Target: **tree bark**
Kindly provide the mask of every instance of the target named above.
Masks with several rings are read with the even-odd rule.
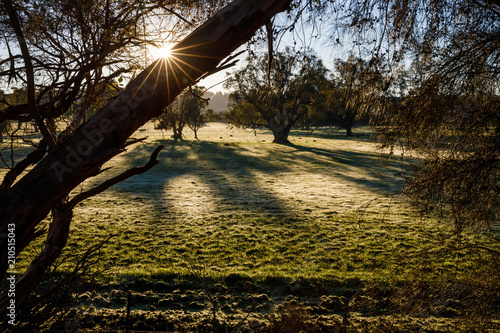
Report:
[[[280,126],[278,127],[272,128],[272,130],[274,138],[273,143],[283,144],[287,144],[291,142],[288,139],[289,134],[291,129],[291,127],[287,126]]]
[[[298,116],[294,113],[291,118],[289,114],[280,113],[275,116],[268,119],[269,125],[274,137],[273,143],[286,144],[291,143],[288,139],[289,134],[292,128],[296,121],[301,116]]]
[[[216,69],[218,64],[238,47],[250,39],[257,30],[276,14],[286,9],[291,0],[236,0],[228,5],[172,49],[170,58],[157,60],[128,85],[123,92],[63,142],[54,148],[27,174],[11,187],[0,193],[0,273],[3,278],[7,270],[7,233],[9,224],[15,224],[16,238],[16,254],[23,250],[32,239],[37,225],[76,187],[84,181],[98,173],[102,165],[124,150],[128,138],[141,126],[154,117],[159,115],[172,100],[187,87],[195,84],[197,79],[205,73]]]
[[[351,137],[353,134],[352,130],[352,126],[348,125],[346,127],[346,136]]]
[[[33,290],[42,281],[47,268],[51,266],[60,255],[66,244],[70,229],[70,225],[73,215],[72,208],[62,204],[53,210],[54,216],[52,223],[50,224],[46,243],[44,248],[39,255],[35,258],[21,278],[16,284],[16,304],[26,298]],[[4,294],[0,299],[0,306],[5,307],[9,299]]]

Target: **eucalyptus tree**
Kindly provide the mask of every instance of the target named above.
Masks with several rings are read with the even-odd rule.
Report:
[[[96,187],[74,195],[71,191],[91,177],[106,171],[101,168],[103,164],[122,152],[128,146],[141,141],[128,138],[142,125],[157,115],[186,88],[195,84],[203,74],[216,71],[231,64],[231,52],[250,39],[267,20],[288,7],[289,0],[235,0],[188,35],[183,28],[179,33],[183,40],[176,42],[177,24],[169,25],[176,43],[169,58],[158,59],[134,77],[126,87],[87,121],[84,116],[74,117],[66,129],[57,132],[56,119],[67,114],[73,106],[84,110],[98,93],[122,73],[133,71],[140,64],[124,64],[130,59],[121,52],[133,52],[147,42],[140,29],[141,17],[147,18],[147,14],[169,13],[171,19],[177,18],[180,25],[191,26],[191,21],[177,13],[178,8],[197,8],[203,1],[182,1],[176,2],[154,1],[42,1],[36,2],[3,0],[1,30],[11,51],[0,63],[9,67],[0,74],[8,80],[18,79],[27,85],[27,104],[10,105],[0,113],[0,119],[24,122],[36,121],[44,137],[37,142],[32,141],[34,150],[8,170],[0,189],[0,248],[5,249],[13,243],[4,236],[14,234],[16,256],[36,238],[46,234],[45,246],[16,283],[16,303],[28,296],[41,281],[46,271],[59,256],[67,241],[74,208],[78,203],[129,177],[146,171],[158,163],[157,158],[162,146],[156,148],[147,164],[127,171],[102,183]],[[3,249],[0,253],[0,273],[4,278],[13,258]],[[0,298],[2,312],[11,300],[6,291]],[[51,223],[46,231],[38,224],[51,213]],[[29,165],[35,165],[31,170],[25,171]],[[19,48],[14,47],[14,41],[18,42]],[[203,11],[214,8],[208,5]]]
[[[209,100],[202,97],[202,96],[205,91],[205,87],[192,87],[189,91],[190,95],[185,102],[185,107],[187,111],[188,126],[194,133],[195,139],[199,141],[198,134],[198,130],[206,124],[213,116],[213,110],[211,111],[208,110]]]
[[[178,96],[174,102],[172,102],[158,118],[159,123],[158,128],[168,129],[173,131],[172,137],[176,139],[182,139],[183,133],[182,135],[183,130],[186,125],[193,130],[196,139],[198,139],[197,134],[200,127],[204,125],[205,121],[204,112],[208,105],[208,100],[203,99],[201,96],[204,88],[194,86],[196,87],[191,87]]]
[[[291,129],[307,112],[314,94],[318,93],[321,87],[326,81],[327,70],[320,59],[310,52],[297,53],[290,49],[283,52],[277,52],[274,56],[270,67],[268,55],[250,59],[245,67],[235,73],[228,80],[225,86],[234,90],[230,97],[231,108],[227,115],[229,121],[238,126],[254,128],[261,126],[269,128],[273,133],[275,143],[289,143],[288,137]]]
[[[311,124],[319,126],[334,126],[346,129],[346,136],[353,136],[353,128],[358,120],[365,118],[363,95],[368,95],[367,79],[372,77],[371,69],[363,59],[356,58],[351,55],[347,60],[337,59],[335,60],[333,72],[329,80],[324,83],[318,93],[314,96],[314,100],[308,118]],[[372,94],[377,93],[372,90]]]

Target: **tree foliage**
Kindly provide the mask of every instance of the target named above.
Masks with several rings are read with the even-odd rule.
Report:
[[[500,137],[499,81],[500,75],[500,2],[484,0],[470,1],[429,1],[355,0],[338,3],[339,14],[336,26],[354,38],[353,45],[359,45],[359,56],[365,58],[371,68],[371,81],[362,95],[364,105],[375,111],[381,141],[387,146],[400,147],[403,151],[416,150],[423,158],[420,163],[416,163],[408,174],[406,193],[427,211],[445,212],[452,219],[459,230],[467,226],[487,226],[499,220],[500,189],[499,185]],[[407,75],[405,88],[400,88],[401,73]],[[401,103],[394,103],[390,97],[397,94]]]
[[[253,128],[264,126],[270,129],[273,133],[275,143],[287,143],[290,130],[307,112],[313,96],[318,93],[322,85],[326,80],[327,70],[320,59],[310,52],[296,53],[291,48],[283,52],[277,52],[270,67],[269,64],[269,57],[265,55],[255,59],[249,59],[248,64],[242,69],[236,72],[226,83],[226,87],[235,89],[230,96],[230,108],[228,115],[229,122],[240,126]]]
[[[209,102],[201,97],[204,91],[204,87],[191,87],[190,89],[186,90],[169,105],[158,119],[159,123],[158,128],[168,129],[173,131],[173,138],[178,139],[182,139],[182,131],[186,125],[192,129],[195,135],[195,138],[198,139],[197,134],[198,129],[204,125],[207,119],[206,110]]]

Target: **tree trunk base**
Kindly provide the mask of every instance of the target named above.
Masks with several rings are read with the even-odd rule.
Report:
[[[273,132],[274,138],[273,143],[284,144],[289,144],[290,142],[288,139],[289,133],[291,129],[292,128],[281,128],[283,129],[273,130]]]
[[[176,140],[182,140],[182,134],[175,134],[170,137]]]
[[[279,139],[275,138],[273,141],[273,143],[282,144],[290,144],[291,142],[287,139]]]

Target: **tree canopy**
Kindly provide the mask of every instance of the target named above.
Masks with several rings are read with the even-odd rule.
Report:
[[[367,43],[362,46],[372,52],[371,63],[374,70],[385,74],[373,83],[382,94],[398,81],[398,71],[407,75],[407,89],[401,92],[401,103],[396,107],[379,104],[380,138],[384,144],[418,151],[425,158],[422,163],[416,164],[408,176],[407,193],[427,210],[438,211],[445,210],[459,229],[468,226],[486,226],[498,221],[499,190],[500,128],[499,80],[500,76],[500,3],[496,1],[358,1],[350,2],[346,17],[351,21],[348,30],[360,36],[360,41],[372,40],[374,47],[369,48]],[[371,96],[365,96],[368,102]]]
[[[321,87],[326,81],[327,70],[320,59],[315,55],[309,52],[297,53],[290,49],[275,53],[270,67],[268,54],[255,59],[249,59],[248,63],[244,68],[236,72],[227,82],[225,86],[236,89],[230,96],[231,109],[228,113],[228,118],[231,123],[247,127],[253,127],[264,126],[272,130],[275,143],[287,143],[290,130],[307,112],[313,96],[320,91]]]

